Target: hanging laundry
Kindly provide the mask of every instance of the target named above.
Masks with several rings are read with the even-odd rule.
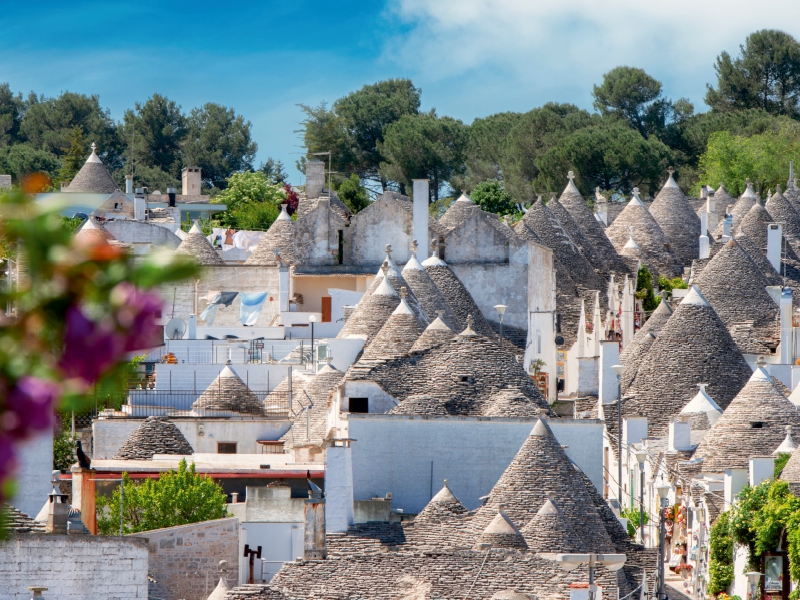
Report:
[[[219,304],[210,304],[200,315],[200,319],[204,320],[207,327],[213,326],[213,323],[219,308]]]
[[[252,326],[256,323],[267,297],[268,292],[260,293],[243,293],[241,294],[240,315],[240,320],[244,326]]]

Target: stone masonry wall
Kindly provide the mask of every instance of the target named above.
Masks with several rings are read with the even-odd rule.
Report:
[[[202,600],[213,591],[219,579],[218,565],[220,560],[227,560],[229,573],[239,573],[239,550],[240,524],[236,517],[216,520],[133,534],[126,537],[146,540],[149,553],[149,574],[154,581],[150,583],[150,597],[168,600]]]
[[[28,586],[41,586],[49,588],[44,594],[46,598],[65,600],[122,600],[147,598],[148,550],[144,540],[132,538],[123,539],[85,535],[78,536],[34,534],[25,534],[12,537],[0,545],[0,598],[14,600],[28,600],[31,596]]]

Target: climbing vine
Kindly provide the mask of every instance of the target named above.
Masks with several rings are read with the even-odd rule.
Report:
[[[720,514],[710,533],[710,554],[708,591],[712,596],[725,592],[734,580],[733,563],[733,540],[731,535],[729,522],[730,510]]]

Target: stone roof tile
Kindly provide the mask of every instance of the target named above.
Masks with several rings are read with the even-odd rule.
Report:
[[[182,433],[172,421],[165,417],[158,417],[152,416],[145,419],[139,426],[126,440],[117,452],[115,459],[130,460],[151,460],[155,454],[190,456],[195,452]]]
[[[211,244],[195,223],[180,244],[174,251],[175,254],[189,255],[195,258],[198,265],[222,265],[224,262],[218,252]]]
[[[263,415],[265,411],[264,403],[253,393],[242,380],[227,364],[215,379],[192,405],[192,410],[202,415],[212,416],[216,415],[223,416],[229,413]]]
[[[672,169],[670,168],[668,180],[656,196],[649,209],[650,213],[658,224],[671,245],[671,250],[684,266],[690,266],[693,259],[698,257],[699,253],[700,220],[695,211],[672,177]]]
[[[295,247],[295,227],[294,222],[286,211],[286,205],[282,203],[280,214],[262,237],[245,262],[249,265],[277,265],[275,251],[277,250],[283,262],[290,265],[296,264]]]

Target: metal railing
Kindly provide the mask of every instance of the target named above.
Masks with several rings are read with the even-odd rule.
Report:
[[[229,360],[235,364],[252,364],[273,363],[284,359],[300,347],[302,354],[310,356],[311,352],[308,340],[299,339],[295,340],[245,340],[236,340],[167,340],[165,345],[148,351],[146,361],[151,362],[160,362],[165,355],[172,354],[178,364],[224,364]]]
[[[205,391],[147,390],[129,390],[127,402],[121,406],[120,411],[112,411],[108,415],[119,416],[119,412],[130,417],[165,416],[173,417],[186,416],[215,417],[248,416],[274,418],[287,418],[291,412],[290,393],[285,391],[251,391],[250,393],[257,398],[262,407],[261,412],[251,412],[241,413],[234,411],[211,408],[193,408],[194,403]]]

